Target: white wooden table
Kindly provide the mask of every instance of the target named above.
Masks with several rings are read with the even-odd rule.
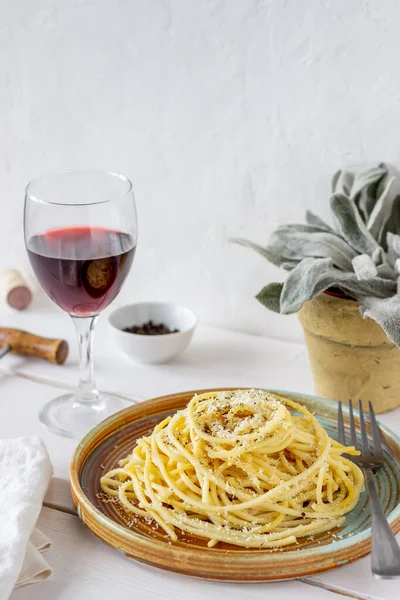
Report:
[[[121,597],[140,600],[199,599],[273,599],[320,600],[342,598],[396,600],[400,598],[400,581],[379,581],[370,576],[369,557],[340,569],[300,581],[259,584],[218,583],[192,579],[164,572],[130,560],[105,545],[87,530],[75,514],[69,491],[68,464],[76,442],[53,435],[41,425],[37,415],[43,404],[66,389],[72,389],[77,379],[77,349],[72,323],[63,313],[47,305],[20,314],[3,311],[0,315],[1,325],[25,328],[43,335],[66,338],[70,343],[70,356],[66,364],[60,367],[41,361],[8,355],[0,361],[0,434],[2,438],[39,434],[47,445],[54,467],[54,476],[40,518],[39,526],[54,544],[46,556],[53,569],[53,576],[44,582],[14,591],[10,600],[97,600]],[[108,335],[107,320],[104,315],[99,321],[95,344],[95,363],[99,388],[127,395],[138,400],[176,391],[215,386],[258,386],[312,393],[312,380],[305,347],[301,344],[252,336],[200,325],[189,349],[172,364],[152,367],[136,365],[124,358],[113,346]],[[400,434],[400,409],[381,417],[382,421]]]

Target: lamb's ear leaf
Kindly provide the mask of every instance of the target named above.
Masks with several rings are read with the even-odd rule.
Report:
[[[393,201],[391,213],[388,220],[386,224],[387,230],[393,233],[400,234],[400,195],[397,195]]]
[[[231,238],[229,241],[247,248],[254,250],[273,264],[277,266],[281,266],[282,262],[287,262],[285,258],[268,249],[250,241],[242,238]]]
[[[397,287],[397,281],[377,276],[369,280],[358,280],[355,274],[339,272],[339,276],[336,279],[336,285],[349,293],[353,297],[357,299],[370,295],[379,298],[386,298],[396,293]]]
[[[323,231],[332,231],[332,228],[328,225],[321,219],[311,211],[307,209],[306,214],[306,220],[308,224],[308,225],[316,227],[322,230]]]
[[[396,292],[396,282],[392,280],[376,277],[370,280],[358,280],[354,273],[344,272],[333,267],[332,260],[328,258],[318,259],[306,258],[294,269],[290,272],[283,286],[280,302],[281,313],[290,314],[299,311],[305,302],[312,299],[331,287],[339,287],[355,298],[371,295],[376,297],[387,298]]]
[[[351,197],[354,200],[361,217],[366,224],[372,211],[373,210],[378,198],[381,194],[380,188],[388,174],[388,170],[385,164],[382,163],[377,167],[359,172],[356,176],[352,192]]]
[[[286,261],[284,262],[280,265],[284,270],[289,271],[293,270],[299,263],[301,261],[296,261],[292,260],[294,261]]]
[[[333,232],[321,231],[315,231],[309,225],[309,230],[305,229],[305,226],[291,226],[287,225],[280,227],[272,234],[268,243],[267,249],[276,255],[281,256],[290,261],[300,261],[307,257],[318,258],[332,258],[334,264],[339,268],[345,270],[349,270],[352,268],[351,263],[352,259],[356,256],[356,252],[348,243]]]
[[[342,172],[341,170],[336,171],[333,176],[331,181],[331,185],[332,193],[335,193],[337,190],[338,183]]]
[[[386,173],[377,183],[376,187],[374,188],[375,190],[375,198],[379,198],[383,192],[386,185],[386,182],[390,175],[392,171],[393,170],[383,162],[378,165],[378,167],[383,169],[387,172]]]
[[[367,229],[361,217],[353,200],[342,194],[336,193],[331,198],[331,209],[338,222],[341,234],[346,241],[359,253],[372,255],[375,250],[380,246]]]
[[[322,228],[320,224],[300,223],[286,223],[288,224],[280,225],[275,231],[275,233],[284,232],[291,232],[312,234],[315,233],[323,233],[327,231],[334,231],[325,224]],[[322,223],[321,219],[319,223]],[[311,211],[307,211],[308,213]]]
[[[377,276],[378,274],[377,268],[374,262],[370,256],[365,254],[362,254],[355,257],[352,262],[354,270],[358,280],[368,280],[373,278]]]
[[[332,183],[332,193],[343,193],[348,196],[350,196],[355,176],[353,172],[347,171],[339,171],[333,176]]]
[[[382,247],[387,251],[387,236],[388,232],[398,234],[400,234],[400,195],[397,195],[394,199],[392,205],[390,215],[386,221],[382,226],[379,235],[378,240]]]
[[[391,264],[394,266],[396,259],[400,257],[400,235],[388,232],[387,237],[388,257]]]
[[[391,265],[387,262],[386,262],[377,266],[377,270],[378,276],[385,279],[389,279],[395,281],[397,281],[398,274],[397,273]]]
[[[283,283],[271,283],[266,286],[256,295],[256,299],[271,311],[279,313],[280,311],[280,298],[283,286]]]
[[[361,314],[365,318],[369,317],[376,321],[383,329],[391,341],[398,347],[400,347],[400,296],[397,294],[387,298],[378,298],[371,296],[366,296],[359,299],[359,306]]]
[[[359,193],[368,188],[372,185],[376,184],[386,175],[388,171],[386,166],[382,163],[380,166],[371,168],[366,170],[359,171],[355,176],[352,187],[351,192],[351,198],[354,199]]]
[[[390,194],[391,188],[396,178],[394,176],[389,179],[382,193],[377,200],[376,203],[369,216],[367,224],[367,228],[375,238],[378,238],[379,232],[384,222],[384,215],[388,213],[390,209],[390,206],[393,202],[393,195]]]
[[[327,271],[333,270],[333,261],[329,258],[321,258],[317,259],[309,258],[305,258],[297,267],[290,272],[283,286],[280,305],[282,314],[291,314],[299,311],[307,300],[310,300],[334,283],[327,281]]]
[[[342,175],[342,186],[344,194],[350,197],[354,181],[354,174],[350,172],[343,172]]]

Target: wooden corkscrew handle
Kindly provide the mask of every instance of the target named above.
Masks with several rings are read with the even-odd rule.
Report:
[[[31,356],[44,359],[57,364],[63,364],[67,358],[68,352],[68,344],[65,340],[46,338],[22,330],[11,328],[0,328],[0,348],[6,345],[10,347],[12,353]]]

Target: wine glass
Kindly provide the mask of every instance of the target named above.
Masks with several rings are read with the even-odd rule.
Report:
[[[78,337],[80,364],[80,378],[76,392],[63,395],[46,404],[40,414],[41,421],[54,432],[64,436],[78,438],[103,419],[128,405],[123,399],[97,391],[93,375],[92,346],[93,331],[100,312],[112,302],[120,290],[130,269],[134,256],[137,239],[137,217],[132,185],[129,179],[116,173],[93,171],[73,171],[43,176],[30,182],[26,189],[24,216],[24,228],[25,242],[31,265],[43,289],[52,300],[70,315],[74,323]]]

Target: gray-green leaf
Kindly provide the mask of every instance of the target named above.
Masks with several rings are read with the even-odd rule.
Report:
[[[388,174],[388,170],[385,164],[381,163],[378,167],[360,172],[356,177],[357,180],[351,196],[354,200],[361,217],[366,223],[372,211],[380,194],[380,186],[384,181]]]
[[[340,230],[346,241],[356,250],[360,253],[372,255],[379,245],[367,229],[359,213],[353,200],[342,194],[334,194],[331,199],[331,207],[334,214],[338,221]]]
[[[384,216],[388,208],[390,211],[390,206],[393,202],[393,194],[391,197],[390,192],[391,188],[395,180],[395,177],[391,177],[385,187],[382,193],[378,199],[368,219],[367,228],[374,237],[377,238],[382,227],[384,220]]]
[[[348,196],[350,196],[353,185],[354,179],[354,174],[349,171],[340,171],[333,176],[338,178],[332,182],[333,193],[337,192],[339,193],[343,193]]]
[[[278,227],[275,232],[282,232],[280,231],[289,232],[294,232],[298,233],[299,232],[312,234],[313,233],[325,232],[328,226],[321,227],[320,225],[305,223],[288,223]]]
[[[388,263],[386,262],[377,266],[377,272],[379,277],[392,280],[397,280],[397,274],[393,267]]]
[[[299,263],[301,261],[285,261],[279,266],[285,270],[290,271],[296,267]]]
[[[339,171],[335,172],[332,178],[331,185],[332,193],[335,193],[337,190],[338,181],[339,181],[342,171],[341,170],[337,170]]]
[[[323,231],[332,231],[332,228],[328,225],[321,219],[311,211],[307,209],[305,218],[307,222],[310,226],[313,226],[322,230]]]
[[[299,311],[307,300],[310,300],[323,291],[328,288],[330,284],[326,280],[326,273],[333,269],[333,263],[331,259],[327,258],[314,259],[310,258],[305,258],[288,276],[284,284],[281,296],[280,307],[282,314],[291,314]]]
[[[383,225],[379,234],[378,241],[386,251],[387,248],[387,234],[388,232],[400,234],[400,195],[397,195],[393,200],[390,214],[387,220]]]
[[[306,258],[289,274],[284,284],[280,300],[280,308],[283,315],[298,312],[306,301],[312,299],[330,287],[337,286],[357,298],[367,295],[371,295],[384,298],[394,294],[396,290],[396,282],[378,277],[368,281],[359,281],[355,274],[343,272],[333,267],[332,259],[318,259]]]
[[[400,295],[393,295],[392,297],[386,298],[379,298],[368,296],[359,299],[359,306],[361,314],[365,318],[369,317],[376,321],[384,330],[388,337],[396,346],[400,347]]]
[[[279,313],[280,311],[280,298],[283,286],[283,284],[279,283],[270,283],[261,290],[256,296],[257,300],[270,310]]]
[[[356,253],[346,242],[333,232],[327,232],[317,231],[310,226],[306,230],[305,226],[300,227],[290,226],[282,226],[273,233],[268,244],[267,249],[274,254],[289,260],[301,260],[306,257],[323,258],[331,258],[334,264],[339,268],[345,270],[351,270],[352,267],[351,262]]]
[[[400,236],[389,232],[387,235],[387,239],[388,255],[390,261],[393,266],[397,258],[400,257]]]
[[[354,270],[358,280],[368,280],[374,278],[378,273],[377,268],[374,262],[369,255],[363,254],[355,257],[352,262]]]
[[[272,251],[259,245],[247,240],[240,238],[231,238],[229,241],[256,251],[270,262],[277,266],[281,266],[282,262],[285,262],[282,256],[276,254]]]
[[[382,165],[358,172],[355,177],[351,191],[351,198],[353,199],[363,190],[374,184],[378,183],[387,172],[386,166],[382,164]]]

